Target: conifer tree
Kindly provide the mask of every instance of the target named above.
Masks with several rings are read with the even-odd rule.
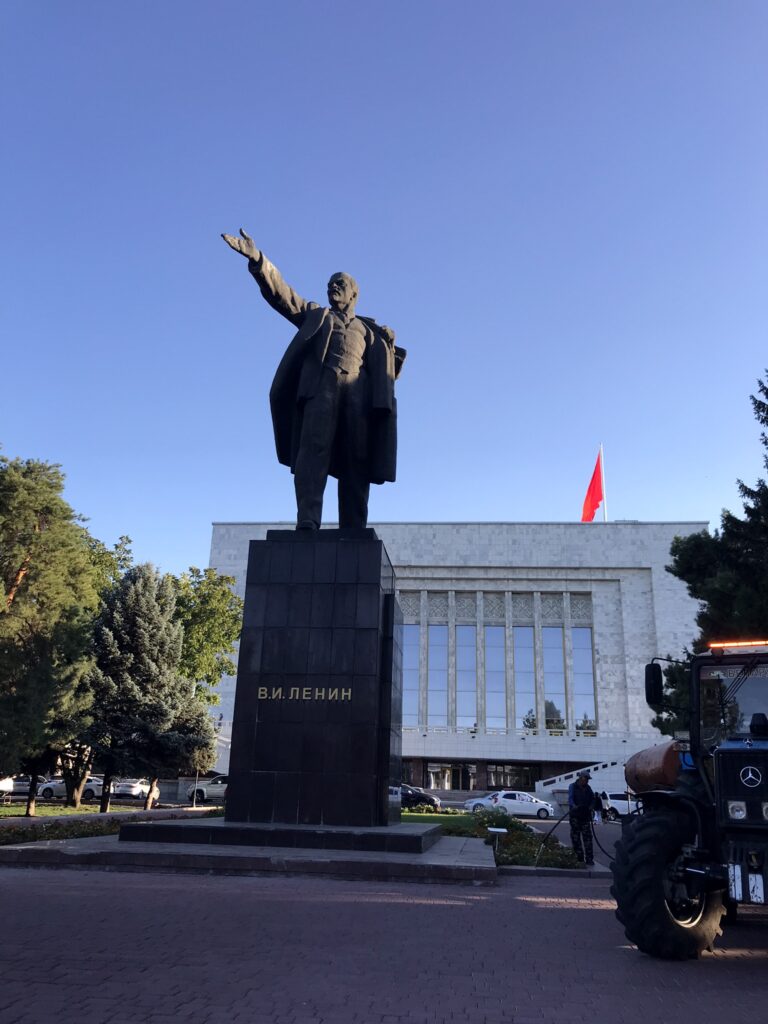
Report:
[[[90,716],[81,720],[78,734],[68,741],[51,750],[52,758],[60,765],[66,786],[66,805],[78,808],[80,804],[88,775],[93,769],[94,752],[88,737],[88,728],[92,720]],[[111,550],[93,537],[88,538],[91,556],[99,577],[99,592],[103,602],[131,563],[130,538],[123,535]],[[88,672],[84,681],[92,700],[93,673]]]
[[[109,787],[113,776],[132,773],[147,774],[155,786],[161,770],[178,770],[206,760],[200,751],[208,751],[210,761],[215,750],[213,729],[204,708],[196,698],[192,684],[180,673],[183,627],[175,619],[175,589],[172,577],[162,576],[149,564],[129,568],[108,596],[95,630],[96,667],[91,680],[95,696],[92,725],[87,736],[104,771],[103,811],[108,807]]]
[[[720,528],[711,534],[706,531],[674,540],[671,549],[672,561],[668,571],[687,584],[689,594],[701,603],[697,618],[700,634],[692,643],[693,653],[704,651],[709,641],[768,638],[768,483],[760,477],[753,488],[738,480],[739,491],[743,502],[743,515],[738,516],[725,509],[722,514]],[[665,695],[674,708],[654,719],[653,724],[668,734],[687,726],[689,698],[689,674],[684,666],[670,665],[665,671]],[[758,394],[750,396],[755,417],[764,429],[760,436],[764,452],[763,463],[768,470],[768,371],[765,380],[758,380]]]

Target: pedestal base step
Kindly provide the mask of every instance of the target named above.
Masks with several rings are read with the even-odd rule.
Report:
[[[372,851],[422,854],[441,838],[441,829],[439,825],[416,824],[401,824],[377,827],[360,827],[229,822],[222,819],[126,823],[121,826],[119,837],[121,841],[212,845],[274,847],[286,849],[297,848],[328,850]]]
[[[450,883],[493,885],[498,881],[492,848],[477,838],[443,837],[423,854],[368,851],[186,844],[172,843],[119,842],[115,835],[95,838],[53,841],[0,847],[0,867],[27,867],[198,874],[257,875],[280,874],[323,876],[359,880],[379,881]]]

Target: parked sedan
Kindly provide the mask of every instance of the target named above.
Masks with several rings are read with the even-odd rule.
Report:
[[[63,778],[54,778],[46,781],[40,786],[38,794],[42,799],[49,799],[64,798],[66,795],[66,785]],[[82,795],[83,800],[88,801],[101,797],[103,786],[103,779],[95,776],[89,776],[86,780]]]
[[[140,799],[145,799],[149,793],[150,787],[150,782],[146,779],[118,779],[113,782],[112,787],[112,795],[116,797],[124,797]]]
[[[189,786],[187,790],[187,797],[191,802],[195,796],[195,802],[204,802],[208,800],[215,803],[224,803],[226,795],[228,779],[228,775],[221,775],[209,780],[204,780],[198,781],[197,786],[193,785]]]
[[[401,784],[401,806],[405,809],[412,808],[421,805],[425,805],[433,808],[437,810],[441,808],[441,802],[439,798],[426,792],[420,788],[411,786],[407,784]]]
[[[13,776],[13,795],[27,795],[29,791],[31,780],[30,774],[21,774]],[[37,775],[38,790],[46,781],[45,776]]]
[[[501,791],[492,795],[493,805],[498,807],[517,817],[535,817],[545,819],[557,814],[553,805],[523,792],[517,791]]]

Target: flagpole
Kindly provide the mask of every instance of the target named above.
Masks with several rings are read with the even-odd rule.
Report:
[[[601,485],[603,501],[603,513],[604,523],[608,522],[607,513],[607,503],[605,483],[604,464],[603,445],[601,441],[600,446],[600,455],[601,477]]]

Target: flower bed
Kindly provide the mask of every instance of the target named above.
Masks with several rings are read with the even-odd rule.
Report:
[[[579,863],[573,851],[565,847],[552,835],[545,839],[546,833],[542,834],[520,820],[500,809],[488,809],[468,815],[463,813],[460,821],[439,821],[445,835],[481,838],[488,844],[493,846],[497,865],[535,866],[562,868],[584,868],[583,864]],[[504,835],[489,833],[488,828],[504,828],[508,832]],[[409,812],[403,812],[403,820],[409,820]]]

